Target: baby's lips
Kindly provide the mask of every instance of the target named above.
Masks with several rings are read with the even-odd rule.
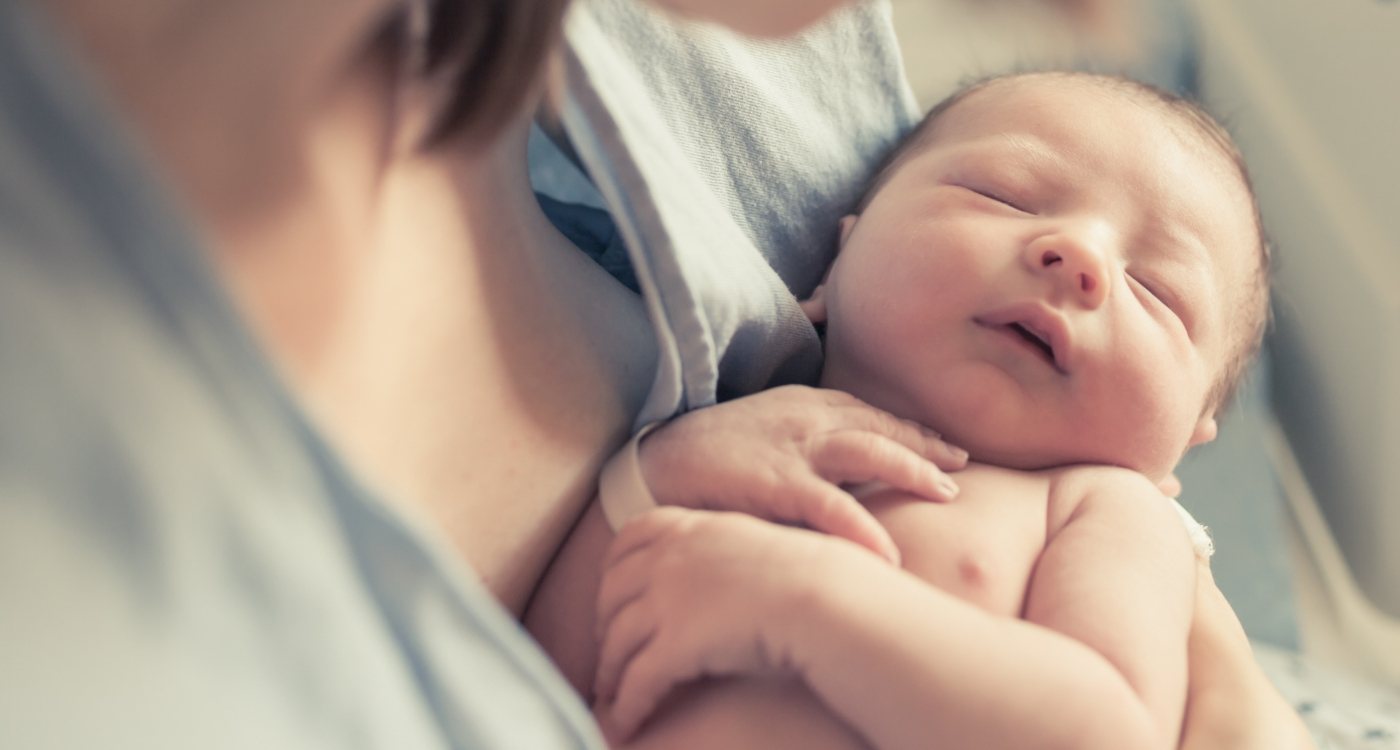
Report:
[[[1045,341],[1050,348],[1055,368],[1066,375],[1072,368],[1074,350],[1071,333],[1067,322],[1060,313],[1042,303],[1033,301],[1011,305],[976,318],[975,322],[988,327],[998,327],[1018,325]]]

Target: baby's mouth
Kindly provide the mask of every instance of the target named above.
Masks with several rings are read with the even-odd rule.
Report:
[[[1048,339],[1041,334],[1020,323],[1013,323],[1006,326],[1010,330],[1038,348],[1048,363],[1055,365],[1055,357],[1054,350]]]
[[[1017,342],[1027,351],[1036,356],[1059,373],[1069,375],[1073,345],[1070,333],[1064,320],[1055,312],[1035,303],[1014,305],[974,318],[976,323],[989,329],[999,332]]]

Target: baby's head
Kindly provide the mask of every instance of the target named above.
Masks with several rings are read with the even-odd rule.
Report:
[[[1081,462],[1120,465],[1161,479],[1189,447],[1214,438],[1216,418],[1259,344],[1268,317],[1268,255],[1251,186],[1238,152],[1223,129],[1197,106],[1133,81],[1080,73],[1039,73],[998,78],[963,90],[935,108],[876,178],[856,214],[842,219],[840,252],[824,283],[804,305],[814,320],[826,323],[827,358],[821,383],[848,391],[899,415],[920,420],[987,462],[1031,470]]]

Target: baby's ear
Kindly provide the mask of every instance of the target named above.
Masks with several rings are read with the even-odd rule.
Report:
[[[1203,415],[1202,415],[1195,428],[1190,439],[1189,447],[1194,447],[1214,440],[1218,433],[1218,424],[1215,418],[1213,410]]]
[[[816,287],[808,298],[799,301],[799,306],[810,322],[816,325],[825,323],[827,319],[827,308],[825,300],[826,283],[822,283]]]
[[[838,222],[839,230],[838,253],[846,244],[850,235],[856,224],[858,216],[853,214],[844,215]]]
[[[824,272],[822,281],[812,292],[808,298],[800,301],[799,305],[810,321],[814,324],[826,323],[827,317],[827,310],[825,300],[825,291],[834,263]],[[843,215],[838,224],[839,232],[837,254],[843,249],[857,221],[857,215]]]

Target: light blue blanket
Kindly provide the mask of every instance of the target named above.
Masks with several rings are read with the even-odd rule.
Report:
[[[818,283],[836,249],[836,219],[850,207],[877,160],[917,119],[918,112],[904,78],[886,4],[860,3],[792,39],[752,41],[719,29],[671,19],[634,0],[589,0],[576,4],[567,26],[566,95],[561,116],[580,161],[616,220],[660,336],[661,366],[640,423],[713,403],[721,393],[748,393],[776,383],[813,381],[820,366],[820,343],[795,301]],[[557,155],[542,147],[536,154],[538,173],[561,174]],[[562,186],[540,185],[541,191],[582,201],[575,181]]]

